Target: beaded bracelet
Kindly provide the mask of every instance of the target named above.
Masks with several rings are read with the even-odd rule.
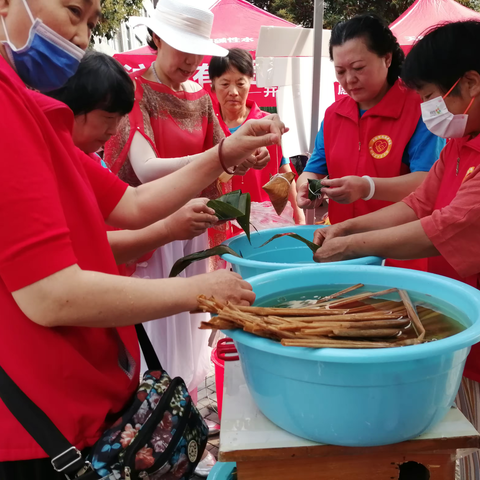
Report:
[[[223,144],[226,138],[225,137],[219,142],[218,147],[218,153],[219,161],[223,169],[227,174],[232,175],[234,174],[236,170],[236,166],[231,170],[229,170],[226,166],[223,158],[223,154],[222,150]]]

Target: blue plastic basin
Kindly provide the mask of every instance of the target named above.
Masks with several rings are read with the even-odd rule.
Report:
[[[293,434],[321,443],[349,446],[374,446],[395,443],[415,438],[441,421],[453,402],[459,387],[466,359],[471,346],[480,340],[480,292],[465,284],[440,276],[406,269],[339,265],[335,267],[325,266],[322,270],[312,267],[284,270],[248,279],[258,297],[255,305],[270,304],[288,294],[294,288],[305,292],[317,287],[319,294],[332,285],[338,290],[362,282],[372,292],[394,287],[408,290],[413,300],[423,299],[446,313],[456,312],[456,318],[469,328],[460,333],[448,338],[420,345],[398,348],[361,350],[341,349],[314,349],[294,347],[284,347],[279,343],[237,330],[227,332],[234,340],[237,347],[248,387],[259,409],[274,423]]]
[[[233,480],[233,474],[232,476],[233,471],[236,466],[236,462],[217,462],[211,471],[208,477],[208,480]]]
[[[278,238],[262,248],[257,248],[275,235],[292,232],[299,234],[312,241],[315,230],[324,227],[316,225],[296,226],[272,229],[251,233],[251,245],[245,234],[236,236],[223,243],[229,246],[235,251],[242,254],[243,258],[239,258],[229,254],[222,255],[223,260],[231,263],[234,271],[238,273],[244,278],[280,270],[302,267],[309,265],[314,265],[318,268],[322,268],[327,264],[319,264],[314,262],[312,252],[306,245],[299,241],[289,237]],[[383,259],[370,256],[358,259],[330,263],[329,265],[381,265]]]

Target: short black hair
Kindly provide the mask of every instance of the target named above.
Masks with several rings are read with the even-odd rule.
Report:
[[[404,64],[401,75],[402,80],[408,87],[416,89],[420,88],[427,83],[432,83],[446,93],[467,71],[476,71],[480,74],[480,21],[461,21],[436,26],[428,30],[423,38],[417,41],[408,55]],[[456,94],[455,88],[452,94]]]
[[[123,115],[130,113],[133,108],[135,92],[133,81],[119,62],[110,56],[99,52],[88,51],[82,60],[76,73],[68,81],[65,86],[47,94],[64,103],[71,108],[75,116],[86,114],[97,109],[106,111],[110,113],[117,113]]]
[[[251,55],[247,50],[239,48],[233,48],[229,50],[228,56],[222,57],[213,57],[210,62],[209,67],[209,76],[212,81],[221,76],[231,68],[235,68],[242,74],[250,77],[254,77],[254,70],[253,59]]]
[[[398,80],[405,57],[405,55],[396,38],[389,28],[387,23],[380,17],[372,13],[366,14],[358,15],[349,20],[336,24],[332,31],[329,48],[330,59],[333,60],[333,47],[342,45],[351,39],[362,38],[365,40],[368,49],[380,57],[392,53],[392,61],[388,71],[387,80],[391,86]]]

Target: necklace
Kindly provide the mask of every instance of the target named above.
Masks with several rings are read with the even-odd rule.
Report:
[[[154,76],[156,80],[159,84],[162,84],[161,80],[160,80],[156,71],[155,64],[155,62],[154,61],[151,65],[151,68]]]

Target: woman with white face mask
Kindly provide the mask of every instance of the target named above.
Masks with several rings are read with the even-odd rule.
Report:
[[[400,202],[377,212],[316,231],[315,242],[321,246],[313,258],[321,263],[371,255],[388,256],[399,260],[428,257],[428,271],[450,277],[480,289],[480,257],[478,253],[480,238],[480,104],[478,98],[480,94],[480,22],[469,21],[448,24],[432,31],[416,44],[407,57],[401,75],[406,85],[416,90],[422,98],[422,114],[427,127],[435,134],[451,138],[425,180],[417,190]],[[463,412],[476,427],[480,429],[480,345],[474,345],[469,355],[457,404]],[[464,479],[479,479],[473,474],[480,471],[478,454],[467,458],[462,467]]]
[[[89,44],[91,31],[101,16],[99,0],[0,0],[0,164],[3,181],[0,186],[0,366],[23,392],[47,415],[65,437],[81,452],[91,447],[127,406],[138,386],[140,357],[134,324],[195,309],[197,294],[214,295],[223,301],[250,304],[255,298],[250,286],[236,275],[224,271],[196,277],[154,280],[120,277],[106,236],[105,223],[124,229],[143,228],[175,212],[215,180],[225,169],[230,170],[260,147],[279,142],[284,126],[275,117],[251,122],[223,143],[221,153],[218,147],[201,154],[195,167],[185,167],[185,173],[134,188],[128,186],[76,148],[72,140],[73,115],[66,105],[25,87],[48,91],[61,87],[74,73]],[[4,404],[0,401],[0,479],[63,480],[65,475],[55,470],[43,450],[18,422]]]

